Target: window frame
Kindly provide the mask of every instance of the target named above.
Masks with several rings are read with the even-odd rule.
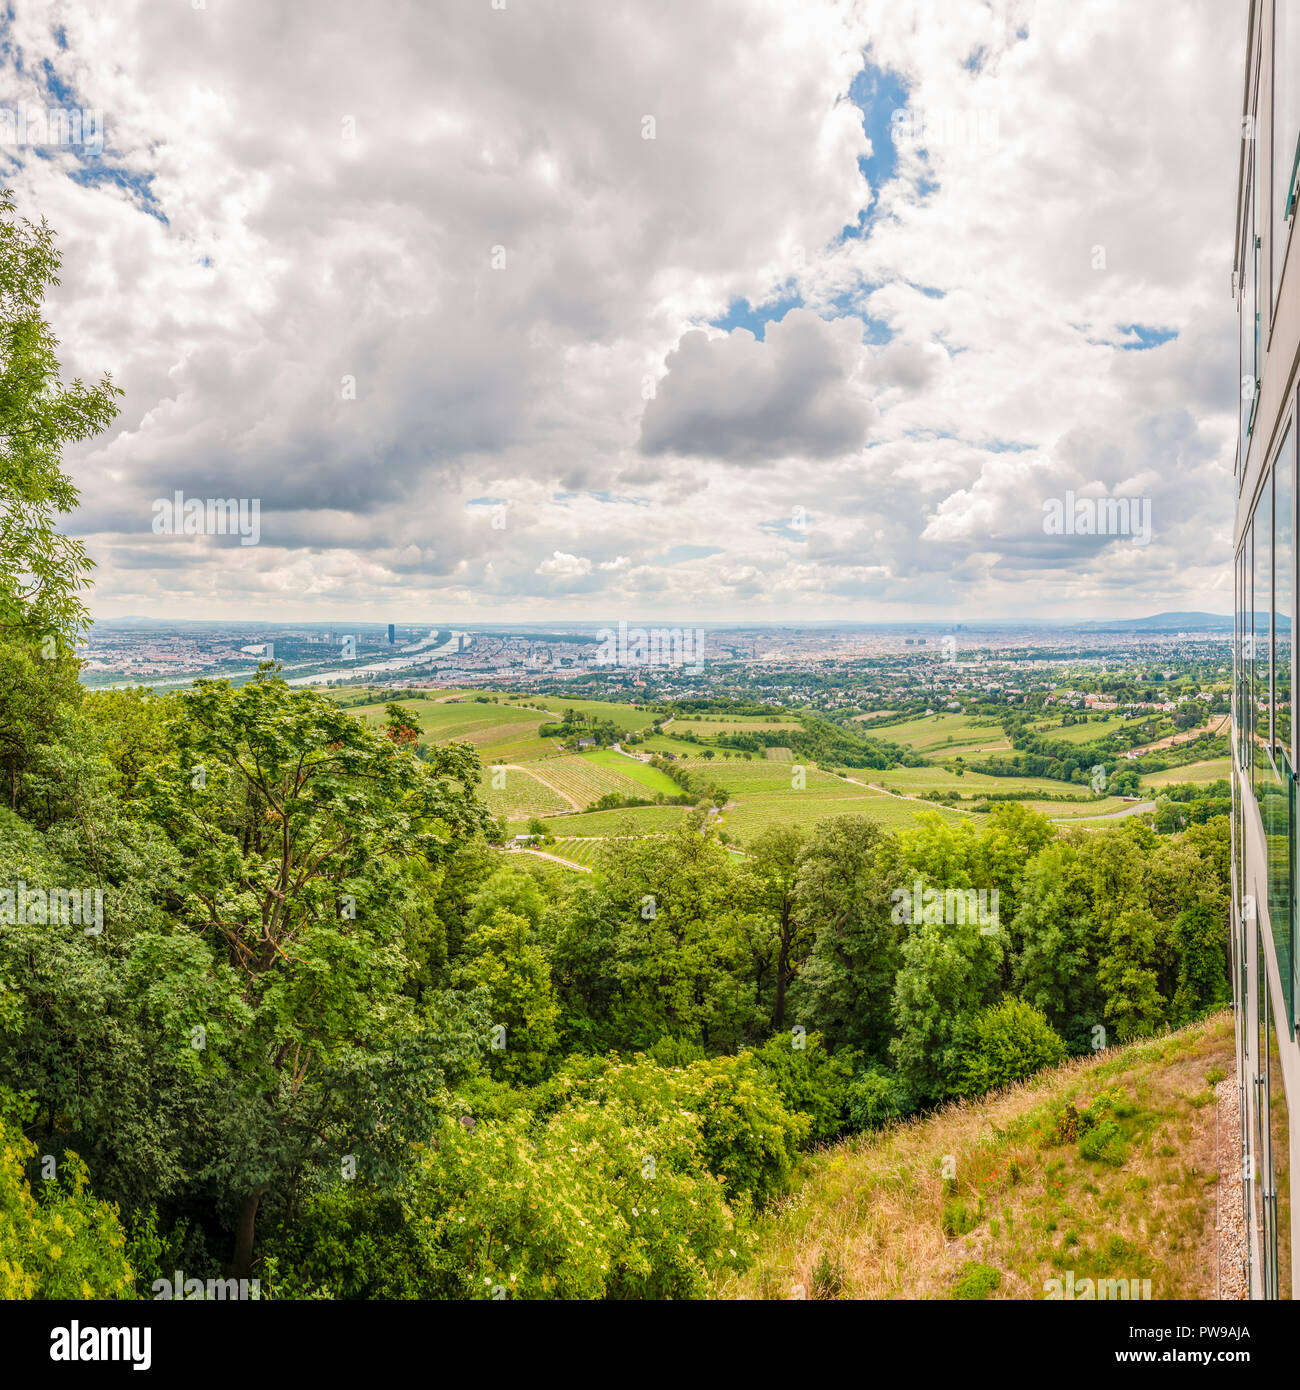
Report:
[[[1281,192],[1277,185],[1280,117],[1278,102],[1280,86],[1278,76],[1286,71],[1284,57],[1278,45],[1278,14],[1291,0],[1274,0],[1270,10],[1270,80],[1269,239],[1270,335],[1277,316],[1286,262],[1293,236],[1297,204],[1300,199],[1300,119],[1291,135],[1290,179]],[[1300,3],[1286,18],[1300,30]],[[1300,70],[1286,76],[1300,87]],[[1254,124],[1258,135],[1258,121]]]

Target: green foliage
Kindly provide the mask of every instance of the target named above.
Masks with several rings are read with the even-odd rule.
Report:
[[[468,960],[457,970],[456,982],[469,990],[480,985],[486,993],[494,1030],[504,1030],[495,1034],[488,1057],[494,1075],[518,1085],[536,1082],[545,1075],[558,1044],[555,1024],[559,1011],[554,1002],[549,968],[542,949],[529,944],[529,924],[524,917],[498,906],[490,920],[480,921],[467,943]]]
[[[962,1063],[958,1094],[973,1096],[1004,1087],[1062,1061],[1068,1053],[1065,1042],[1051,1027],[1041,1010],[1022,1000],[1008,997],[977,1014],[971,1021]]]
[[[1000,928],[987,932],[976,923],[924,923],[914,927],[903,946],[903,962],[895,982],[894,1017],[898,1033],[889,1045],[895,1068],[911,1094],[922,1103],[935,1103],[960,1092],[967,1038],[976,1014],[995,998],[1006,938]]]
[[[1097,1093],[1088,1106],[1081,1108],[1068,1101],[1055,1116],[1048,1139],[1049,1144],[1077,1143],[1082,1158],[1117,1166],[1122,1166],[1126,1154],[1127,1142],[1120,1122],[1134,1112],[1126,1094],[1121,1089],[1110,1087]]]
[[[92,564],[82,545],[54,529],[57,516],[75,508],[79,493],[61,466],[62,448],[104,431],[117,413],[115,397],[121,394],[106,375],[96,386],[87,386],[79,379],[64,385],[56,353],[58,344],[41,312],[48,289],[58,285],[59,256],[50,226],[18,217],[9,191],[0,192],[0,636],[18,629],[36,638],[51,636],[62,650],[71,646],[88,622],[88,614],[77,595]]]
[[[747,1055],[759,1063],[774,1086],[787,1110],[807,1116],[810,1122],[809,1139],[813,1142],[825,1142],[836,1137],[844,1129],[847,1117],[849,1087],[852,1080],[852,1058],[846,1055],[830,1055],[820,1034],[805,1035],[778,1035]]]
[[[808,1121],[787,1113],[759,1065],[733,1057],[669,1069],[643,1057],[630,1063],[579,1058],[534,1093],[546,1097],[540,1112],[471,1083],[461,1094],[480,1098],[475,1125],[447,1120],[404,1193],[400,1210],[377,1193],[338,1184],[314,1197],[295,1228],[271,1243],[280,1296],[546,1298],[705,1298],[720,1270],[743,1268],[750,1245],[744,1213],[788,1183],[795,1145],[807,1137]]]
[[[729,856],[717,842],[685,826],[671,836],[605,842],[601,863],[603,910],[613,920],[609,1044],[637,1050],[647,1048],[665,1033],[696,1043],[715,1039],[725,1017],[729,975],[736,948],[730,915],[734,872]]]
[[[858,1073],[848,1087],[847,1102],[850,1125],[855,1130],[877,1129],[909,1113],[913,1107],[910,1095],[900,1079],[883,1067],[873,1065]]]
[[[1107,1022],[1113,1027],[1116,1039],[1121,1042],[1153,1034],[1166,1019],[1167,1007],[1159,989],[1158,922],[1149,910],[1130,908],[1103,929],[1104,952],[1098,966],[1098,981],[1104,996]]]
[[[699,1153],[705,1169],[723,1182],[729,1201],[747,1207],[759,1206],[787,1188],[798,1148],[807,1141],[812,1124],[806,1115],[791,1114],[766,1073],[748,1057],[717,1057],[678,1069],[663,1068],[642,1055],[630,1063],[604,1064],[592,1058],[583,1068],[570,1067],[556,1079],[557,1093],[603,1105],[615,1104],[643,1115],[687,1113],[697,1126]]]
[[[741,1262],[746,1245],[720,1183],[701,1166],[697,1128],[688,1115],[588,1102],[564,1108],[537,1131],[521,1116],[469,1132],[461,1126],[447,1125],[416,1200],[416,1231],[436,1251],[444,1296],[542,1298],[681,1298],[705,1296],[715,1271]]]
[[[81,698],[75,661],[69,655],[54,652],[47,658],[42,643],[22,634],[6,635],[0,622],[0,803],[15,809],[21,807],[37,818],[47,809],[38,804],[33,805],[27,791],[27,779],[43,753],[58,736],[68,712]]]
[[[37,1147],[24,1137],[14,1117],[13,1097],[0,1094],[0,1136],[0,1299],[68,1299],[131,1298],[136,1277],[125,1256],[125,1236],[115,1207],[95,1199],[88,1189],[88,1170],[77,1154],[67,1150],[57,1157],[57,1175],[41,1183],[39,1197],[33,1194],[25,1169],[37,1156]]]
[[[791,994],[792,1016],[823,1033],[835,1046],[860,1049],[869,1055],[879,1055],[886,1049],[891,1029],[891,998],[901,957],[901,928],[893,921],[891,893],[898,880],[895,839],[865,817],[845,816],[823,821],[801,855],[793,891],[794,910],[801,929],[814,943]]]
[[[986,1300],[999,1287],[1001,1279],[1000,1271],[976,1261],[966,1261],[962,1267],[960,1277],[953,1288],[952,1297],[957,1300]]]
[[[1080,1138],[1078,1146],[1081,1157],[1115,1166],[1122,1166],[1126,1153],[1126,1142],[1118,1123],[1112,1119],[1105,1119],[1087,1128]]]

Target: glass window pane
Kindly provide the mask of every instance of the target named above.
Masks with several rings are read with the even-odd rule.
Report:
[[[1261,799],[1271,784],[1269,751],[1271,742],[1270,713],[1271,599],[1272,525],[1272,489],[1266,482],[1256,503],[1252,521],[1253,548],[1252,609],[1253,638],[1251,643],[1253,678],[1252,714],[1253,780],[1256,796]]]
[[[1239,348],[1241,398],[1240,403],[1240,456],[1244,467],[1254,402],[1257,376],[1257,362],[1255,266],[1256,260],[1253,250],[1255,235],[1255,224],[1253,212],[1253,190],[1249,179],[1246,188],[1246,208],[1241,260],[1241,298],[1239,308],[1240,343]],[[1256,141],[1247,140],[1247,157],[1252,159]]]
[[[1288,429],[1275,463],[1273,602],[1274,740],[1291,766],[1290,679],[1292,580],[1294,561],[1293,544],[1294,426]]]
[[[1289,213],[1295,178],[1297,156],[1300,152],[1300,0],[1274,0],[1272,161],[1272,215],[1268,221],[1272,231],[1271,272],[1272,302],[1276,306],[1289,229]]]

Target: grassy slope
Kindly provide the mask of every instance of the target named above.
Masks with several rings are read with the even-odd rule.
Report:
[[[1154,789],[1176,783],[1205,783],[1228,778],[1230,774],[1231,760],[1226,757],[1187,764],[1147,775],[1142,781],[1143,788]]]
[[[762,1222],[759,1257],[743,1276],[730,1276],[717,1290],[721,1297],[791,1298],[800,1284],[808,1297],[883,1298],[951,1298],[976,1263],[997,1272],[996,1298],[1044,1298],[1044,1281],[1074,1269],[1075,1278],[1149,1278],[1154,1299],[1215,1297],[1214,1223],[1217,1173],[1215,1109],[1206,1074],[1214,1066],[1231,1075],[1234,1065],[1231,1014],[1225,1012],[1180,1031],[1055,1069],[981,1103],[952,1105],[930,1117],[826,1147],[805,1159],[794,1194]],[[1127,1093],[1132,1111],[1119,1120],[1129,1145],[1121,1167],[1084,1159],[1077,1144],[1051,1144],[1052,1123],[1067,1099],[1084,1106],[1103,1088],[1119,1086]],[[944,1156],[954,1159],[955,1180],[943,1181]]]

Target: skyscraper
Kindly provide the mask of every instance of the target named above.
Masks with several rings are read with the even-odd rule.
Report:
[[[387,629],[388,643],[392,646],[395,642],[395,624],[389,622]]]

